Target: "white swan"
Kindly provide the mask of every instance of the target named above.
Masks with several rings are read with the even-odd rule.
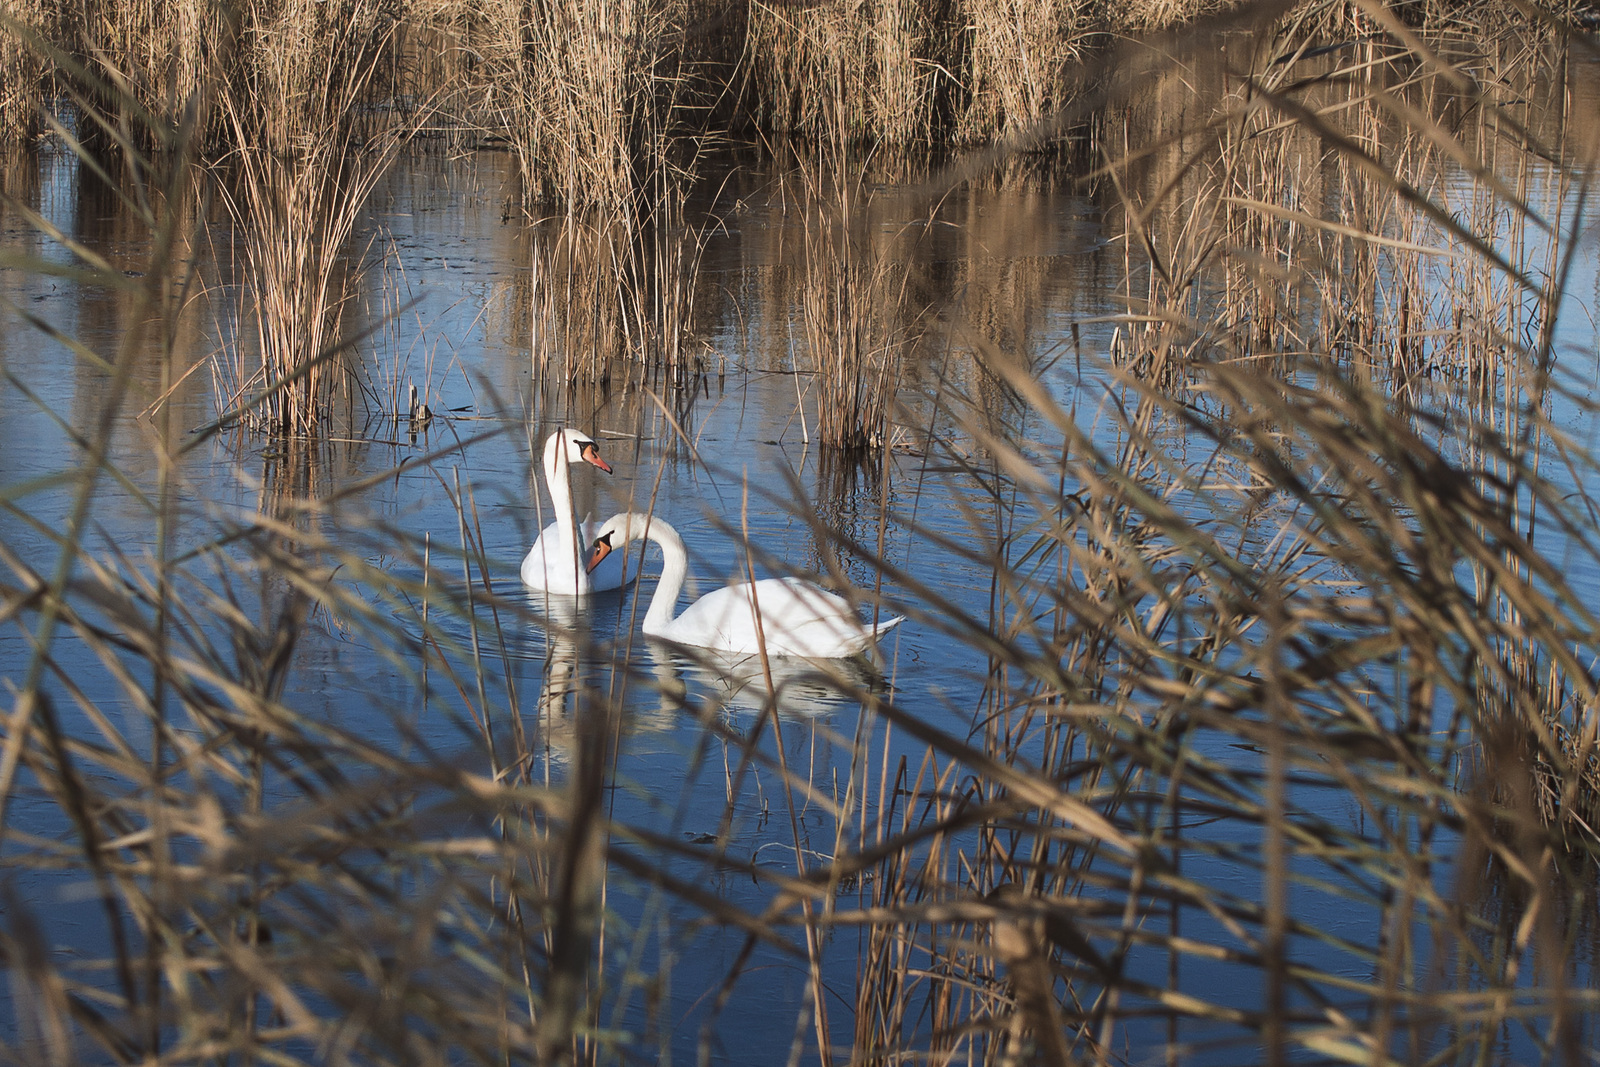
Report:
[[[594,441],[576,430],[562,428],[552,433],[546,441],[543,452],[544,481],[554,505],[554,521],[545,527],[522,562],[520,572],[522,582],[529,588],[559,595],[581,596],[591,592],[621,588],[625,573],[620,560],[600,569],[586,569],[578,553],[598,535],[598,524],[590,522],[579,528],[573,506],[569,473],[575,462],[587,462],[609,475],[613,470],[601,457]]]
[[[846,657],[861,652],[903,619],[897,617],[874,624],[863,623],[845,599],[797,577],[772,578],[729,586],[710,592],[674,618],[676,603],[688,570],[687,554],[681,538],[671,526],[659,518],[632,512],[615,515],[602,524],[594,540],[588,566],[593,568],[632,540],[647,539],[659,545],[664,555],[663,572],[643,621],[643,633],[675,643],[737,654],[758,654],[764,646],[770,656],[798,656],[816,659]]]

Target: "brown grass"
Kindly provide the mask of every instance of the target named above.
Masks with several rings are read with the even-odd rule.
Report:
[[[885,236],[876,230],[859,163],[842,143],[824,159],[801,165],[805,178],[805,256],[801,289],[800,316],[815,389],[817,438],[825,445],[845,449],[883,449],[890,440],[890,421],[901,380],[901,364],[915,345],[919,330],[909,288],[911,275],[906,253],[915,240],[903,233]]]
[[[331,12],[318,3],[271,5],[265,0],[246,8],[238,45],[255,57],[241,66],[249,75],[224,89],[220,105],[238,147],[228,160],[222,195],[243,247],[248,296],[244,314],[256,329],[231,352],[222,409],[239,411],[249,425],[281,434],[316,434],[327,418],[337,392],[349,399],[354,386],[353,369],[340,362],[341,323],[356,280],[349,275],[350,241],[368,195],[394,159],[407,130],[366,110],[373,78],[389,50],[393,25],[381,4],[359,0]],[[260,345],[252,368],[242,348],[251,340]]]

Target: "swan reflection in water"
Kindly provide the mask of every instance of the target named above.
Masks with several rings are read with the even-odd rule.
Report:
[[[537,755],[546,769],[570,764],[580,742],[579,730],[596,725],[595,721],[608,719],[607,684],[600,669],[606,665],[592,655],[590,619],[594,601],[524,589],[530,616],[525,624],[523,654],[527,661],[544,664],[537,699],[531,703],[534,711],[530,755]]]
[[[640,635],[612,647],[595,646],[591,635],[610,631],[605,618],[591,618],[596,602],[525,591],[530,614],[522,652],[527,661],[544,664],[537,699],[523,705],[534,712],[530,750],[549,768],[569,764],[579,742],[579,731],[607,720],[621,704],[621,730],[635,739],[683,728],[685,716],[701,719],[761,716],[773,708],[785,720],[814,721],[852,707],[890,688],[874,661],[865,658],[818,660],[772,656],[763,666],[762,657],[684,647]]]
[[[630,670],[629,658],[636,650],[596,643],[595,638],[615,631],[620,603],[614,598],[579,599],[524,589],[528,610],[518,656],[525,662],[544,665],[536,700],[522,702],[536,714],[531,726],[538,734],[532,741],[548,764],[561,765],[571,762],[580,730],[607,721],[620,709],[625,712],[620,728],[631,735],[661,733],[673,728],[683,703],[681,681],[659,694],[659,699],[640,699],[638,690],[648,688],[655,695],[654,677],[640,665]]]
[[[874,664],[862,658],[817,660],[770,656],[764,665],[760,655],[728,653],[682,646],[646,638],[647,658],[660,692],[682,706],[703,702],[710,711],[763,714],[774,707],[782,718],[817,719],[886,691],[887,683]],[[701,700],[690,702],[691,695],[698,695]]]

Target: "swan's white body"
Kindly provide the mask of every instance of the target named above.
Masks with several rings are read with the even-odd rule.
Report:
[[[816,659],[848,657],[866,650],[878,637],[902,621],[899,617],[873,624],[862,623],[848,601],[808,581],[794,577],[772,578],[732,585],[706,594],[674,618],[674,610],[688,570],[686,549],[676,531],[662,520],[634,512],[612,516],[599,529],[590,558],[590,566],[598,565],[629,542],[647,538],[663,550],[663,572],[643,621],[645,634],[682,645],[738,654],[757,654],[764,648],[768,656],[795,656]]]
[[[624,578],[624,569],[618,559],[589,573],[579,552],[599,534],[600,524],[589,522],[580,525],[577,521],[572,501],[570,474],[574,462],[587,462],[609,474],[612,468],[600,457],[594,441],[574,430],[563,428],[550,435],[545,444],[543,458],[544,481],[554,506],[554,521],[545,527],[522,562],[520,572],[522,582],[530,588],[551,594],[573,596],[620,588]]]

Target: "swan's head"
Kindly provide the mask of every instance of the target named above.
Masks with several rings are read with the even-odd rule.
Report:
[[[675,532],[662,520],[643,513],[627,512],[614,515],[601,525],[591,545],[585,568],[591,573],[612,551],[623,548],[631,541],[649,538],[656,540],[676,540]]]
[[[603,532],[592,543],[590,551],[585,567],[586,572],[592,572],[618,545],[613,543],[614,540],[620,542],[620,538],[615,538],[612,532]]]
[[[621,513],[611,517],[601,526],[590,547],[590,551],[586,563],[586,571],[591,572],[613,551],[624,547],[635,535],[633,531],[633,513]]]
[[[547,464],[559,455],[563,456],[569,466],[576,462],[586,462],[595,466],[605,473],[611,474],[613,469],[601,456],[594,440],[576,430],[569,428],[561,428],[554,432],[547,440],[545,448],[545,456]]]

